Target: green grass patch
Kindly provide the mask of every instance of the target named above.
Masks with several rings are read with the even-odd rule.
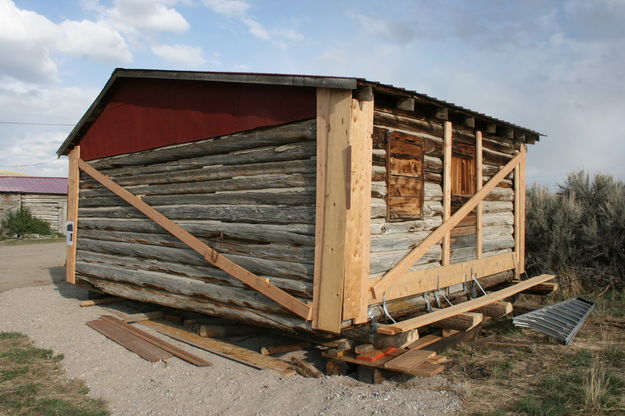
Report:
[[[0,415],[9,414],[13,415],[88,416],[105,416],[109,414],[103,401],[87,397],[88,390],[84,383],[78,380],[69,380],[65,378],[60,365],[63,356],[55,354],[50,350],[35,348],[26,336],[18,333],[0,333]]]

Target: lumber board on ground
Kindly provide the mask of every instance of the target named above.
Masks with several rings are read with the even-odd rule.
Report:
[[[87,307],[105,304],[120,302],[126,300],[119,297],[105,297],[103,298],[88,300],[81,301],[79,304],[80,307]]]
[[[526,280],[504,289],[490,293],[484,296],[443,309],[403,321],[390,325],[382,325],[378,327],[378,332],[389,335],[397,334],[409,330],[422,327],[459,314],[470,311],[508,297],[525,290],[537,284],[543,283],[554,278],[554,275],[543,274]]]
[[[103,315],[101,319],[111,323],[124,330],[170,353],[183,360],[200,367],[212,366],[211,363],[194,354],[188,352],[164,340],[158,338],[146,332],[134,327],[115,317],[110,315]]]
[[[140,324],[150,327],[160,333],[223,357],[259,369],[271,369],[287,376],[294,375],[295,371],[291,366],[283,361],[269,356],[265,356],[253,351],[211,338],[205,338],[178,327],[154,321],[145,321]]]
[[[319,370],[313,365],[307,361],[297,356],[292,356],[291,361],[295,366],[298,373],[299,374],[305,377],[314,378],[319,378],[323,376],[323,373]]]
[[[146,360],[152,362],[157,362],[172,357],[172,354],[163,349],[128,331],[109,321],[98,319],[85,323],[90,327],[101,333],[118,344],[135,353]]]
[[[126,315],[123,320],[127,324],[139,322],[145,320],[160,319],[164,317],[164,311],[151,311],[153,312],[140,313],[136,314]]]
[[[416,349],[416,350],[424,348],[431,344],[432,344],[442,339],[442,338],[443,337],[435,335],[429,334],[407,345],[405,348],[411,350]]]
[[[296,343],[286,344],[274,346],[266,346],[261,348],[261,355],[271,355],[284,353],[304,350],[312,347],[312,344],[308,342],[300,342]]]
[[[384,364],[384,368],[401,372],[408,372],[423,363],[430,358],[434,357],[436,354],[435,352],[421,349],[412,349],[414,350],[409,350],[389,361]]]

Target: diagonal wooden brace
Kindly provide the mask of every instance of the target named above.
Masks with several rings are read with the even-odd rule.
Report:
[[[465,204],[446,220],[434,231],[416,247],[401,260],[378,281],[372,286],[373,298],[382,298],[383,294],[399,276],[403,275],[417,261],[433,246],[439,242],[447,233],[450,230],[457,225],[498,185],[500,181],[514,169],[525,156],[525,152],[520,152],[513,158],[496,174]]]
[[[133,194],[122,187],[80,158],[78,164],[79,168],[88,174],[105,187],[123,199],[199,254],[208,262],[266,296],[302,318],[309,319],[309,306],[277,287],[268,282],[268,280],[260,277],[233,262],[197,238]]]

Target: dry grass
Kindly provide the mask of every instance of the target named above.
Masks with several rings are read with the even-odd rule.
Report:
[[[63,356],[55,355],[52,351],[33,347],[31,341],[23,335],[16,333],[0,333],[0,414],[6,415],[103,416],[108,415],[104,402],[87,397],[88,390],[82,381],[74,380],[69,380],[65,378],[59,363]]]
[[[564,346],[537,332],[515,328],[509,319],[503,319],[493,323],[482,331],[482,335],[474,342],[460,345],[445,354],[453,360],[445,373],[453,383],[462,386],[459,391],[463,396],[468,415],[528,415],[532,416],[583,415],[625,415],[625,320],[625,316],[613,316],[610,309],[600,303],[583,328],[570,345]],[[503,348],[486,345],[483,341],[513,344],[521,346]],[[612,308],[623,308],[625,301],[619,305],[611,303]]]

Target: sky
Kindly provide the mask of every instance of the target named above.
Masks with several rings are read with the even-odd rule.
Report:
[[[213,0],[0,0],[0,168],[40,176],[66,176],[68,162],[54,153],[95,98],[115,67],[308,74],[361,77],[413,90],[538,131],[547,136],[528,148],[527,167],[528,182],[552,186],[563,182],[568,173],[582,168],[590,173],[605,173],[625,181],[625,134],[622,126],[625,114],[625,0],[440,0],[384,1],[362,0],[327,1]]]

